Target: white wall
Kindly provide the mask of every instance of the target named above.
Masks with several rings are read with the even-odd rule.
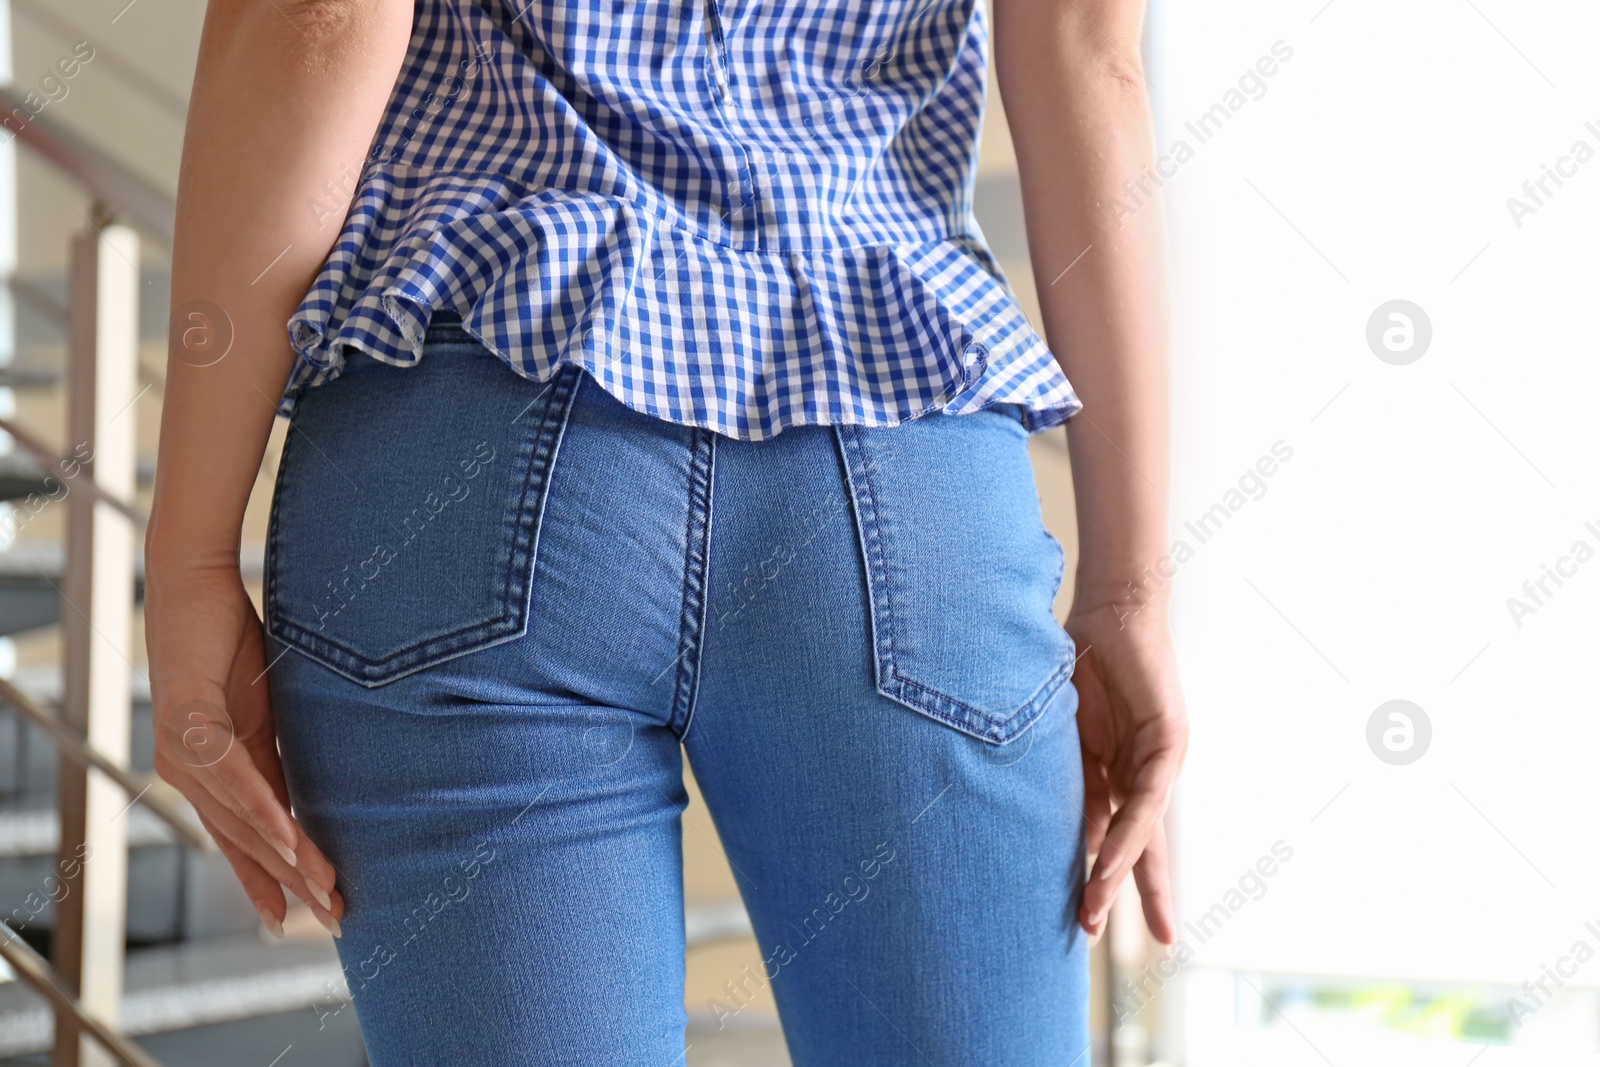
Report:
[[[1596,473],[1596,225],[1600,218],[1600,75],[1593,60],[1600,10],[1579,2],[1229,0],[1161,6],[1156,84],[1163,151],[1184,140],[1194,152],[1164,184],[1174,244],[1177,425],[1173,534],[1196,551],[1177,571],[1176,625],[1194,739],[1178,806],[1180,913],[1191,921],[1213,906],[1278,839],[1294,854],[1198,951],[1197,964],[1248,971],[1520,985],[1583,939],[1600,951],[1600,868],[1590,833],[1600,715],[1593,678],[1600,603],[1600,477]],[[1416,763],[1393,767],[1368,748],[1368,717],[1391,699],[1415,701],[1432,723],[1432,744]],[[1370,316],[1396,298],[1417,304],[1431,323],[1431,346],[1406,366],[1380,360],[1366,341]],[[1280,41],[1292,51],[1204,144],[1187,128]],[[1278,441],[1292,451],[1204,544],[1183,526],[1220,502]],[[1581,540],[1595,556],[1517,625],[1506,603]],[[1506,203],[1580,141],[1595,155],[1518,225]],[[1568,983],[1600,986],[1600,957]],[[1303,1042],[1291,1062],[1324,1062]]]

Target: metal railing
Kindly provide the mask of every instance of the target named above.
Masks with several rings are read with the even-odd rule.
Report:
[[[138,234],[124,220],[166,245],[173,239],[174,209],[171,199],[83,139],[30,112],[16,92],[0,88],[0,133],[58,168],[88,191],[94,203],[86,228],[73,240],[67,305],[69,438],[93,458],[64,460],[10,420],[0,420],[0,428],[48,467],[52,478],[82,491],[67,493],[66,552],[62,579],[63,686],[59,715],[53,715],[8,682],[0,681],[0,701],[39,725],[60,751],[58,867],[66,890],[57,903],[49,963],[7,929],[0,953],[17,975],[49,999],[56,1012],[54,1067],[123,1063],[129,1067],[160,1067],[156,1060],[120,1032],[127,902],[128,838],[122,811],[139,802],[171,826],[183,843],[211,848],[209,837],[160,788],[129,771],[132,665],[122,650],[131,646],[135,551],[147,519],[130,502],[135,491],[136,449],[134,402],[138,395]]]

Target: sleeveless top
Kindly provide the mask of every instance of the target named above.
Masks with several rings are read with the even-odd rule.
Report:
[[[326,263],[288,325],[297,357],[278,412],[290,416],[298,390],[336,378],[353,349],[395,366],[416,364],[434,311],[454,310],[468,334],[524,377],[541,381],[576,363],[622,403],[658,417],[753,441],[798,424],[892,425],[934,410],[954,414],[1013,404],[1029,431],[1058,425],[1083,406],[1046,345],[1027,320],[982,235],[972,210],[989,41],[983,0],[416,0],[413,38],[365,166],[331,177],[306,209],[323,225],[343,225]]]

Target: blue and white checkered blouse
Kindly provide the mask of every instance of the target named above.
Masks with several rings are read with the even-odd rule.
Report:
[[[337,226],[347,197],[354,196],[329,259],[288,326],[298,358],[278,412],[289,416],[298,389],[337,377],[352,347],[390,364],[415,365],[434,310],[454,309],[469,333],[524,377],[547,381],[562,364],[579,364],[622,403],[662,418],[756,441],[796,424],[890,425],[935,409],[961,415],[995,403],[1018,404],[1031,431],[1059,424],[1082,404],[1011,294],[971,211],[988,42],[983,0],[417,0],[413,39],[365,168],[333,178],[307,208],[323,223]]]

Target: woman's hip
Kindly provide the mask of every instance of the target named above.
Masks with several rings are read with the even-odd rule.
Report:
[[[584,372],[568,366],[547,384],[524,379],[479,345],[429,345],[420,365],[402,368],[368,362],[302,396],[284,448],[269,529],[265,596],[267,629],[281,643],[384,703],[384,689],[426,672],[474,699],[529,702],[549,697],[632,708],[682,732],[689,726],[708,645],[753,662],[783,652],[799,632],[852,630],[880,695],[993,744],[1017,738],[1071,674],[1074,649],[1051,612],[1063,565],[1062,549],[1043,527],[1023,427],[1007,414],[930,415],[894,427],[800,426],[761,442],[738,441],[652,417],[622,405]]]

